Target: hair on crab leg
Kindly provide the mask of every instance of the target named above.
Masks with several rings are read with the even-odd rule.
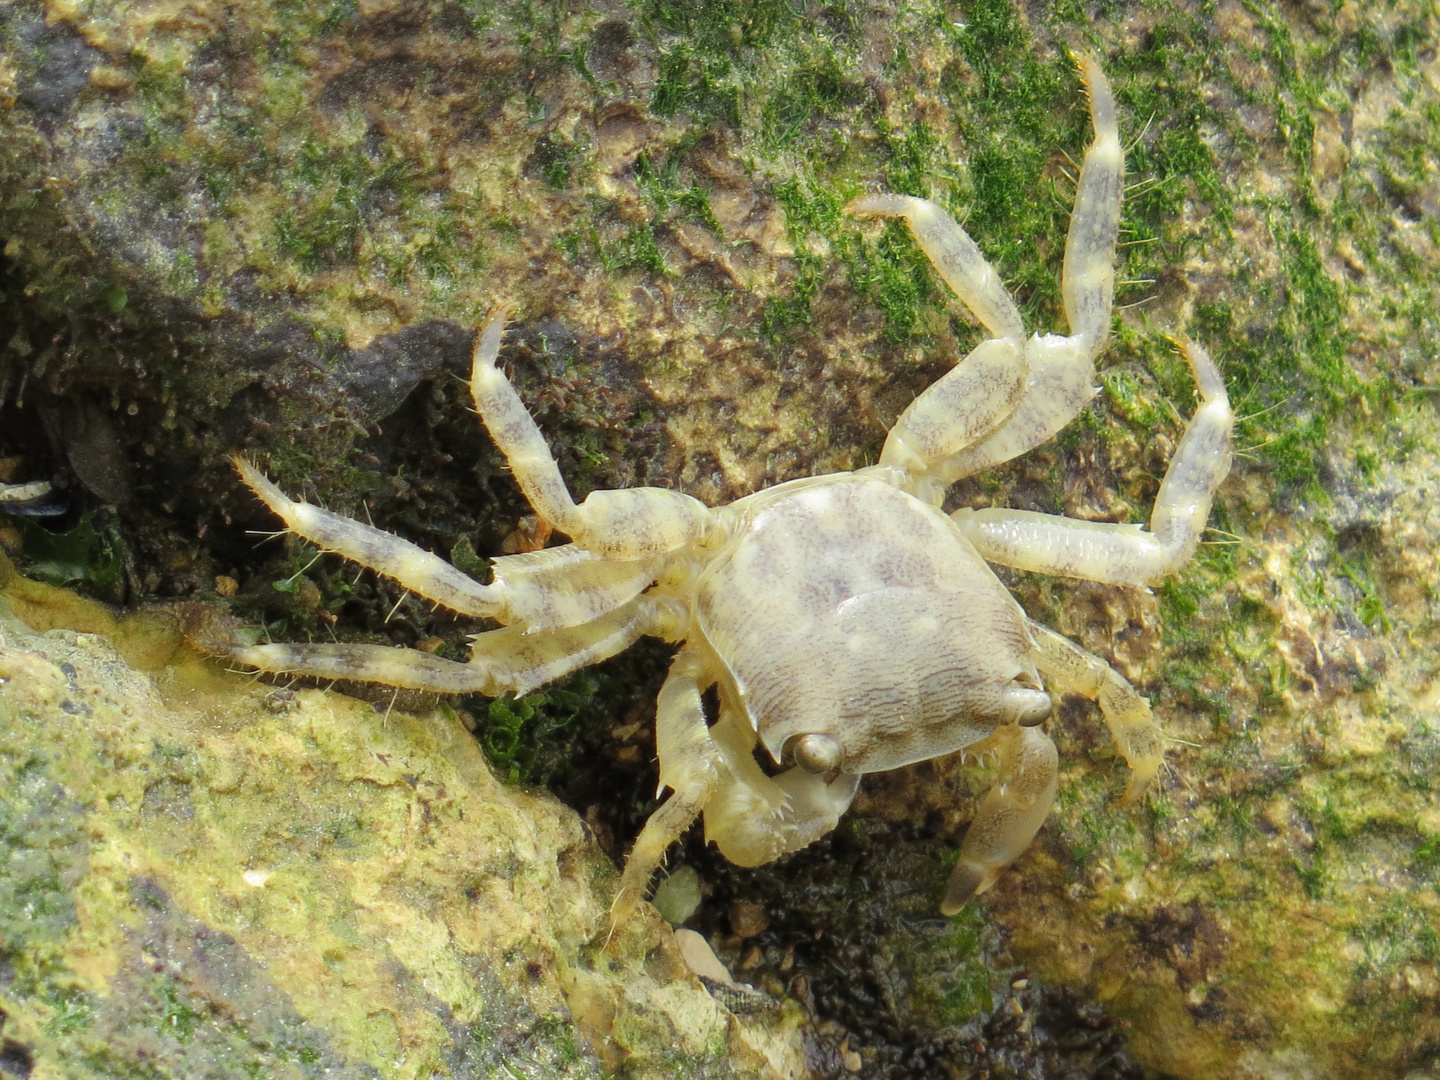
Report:
[[[399,537],[313,505],[291,499],[241,455],[237,455],[231,460],[242,480],[270,510],[282,519],[290,530],[325,551],[334,552],[399,582],[402,586],[460,613],[477,617],[494,617],[504,613],[503,597],[489,586],[481,585],[444,560]]]

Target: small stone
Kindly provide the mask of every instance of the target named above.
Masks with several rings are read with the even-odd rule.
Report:
[[[694,931],[682,928],[674,931],[675,940],[686,963],[694,974],[724,985],[733,985],[734,981],[722,962],[715,955],[713,950],[703,936]]]
[[[234,578],[226,575],[217,575],[214,579],[214,588],[217,595],[223,598],[231,598],[237,594],[239,587],[238,581]]]
[[[844,1054],[844,1065],[848,1072],[857,1073],[861,1071],[863,1063],[861,1055],[857,1051],[851,1050]]]
[[[693,867],[680,866],[658,883],[651,903],[672,926],[677,926],[685,922],[698,908],[702,897],[700,877]]]
[[[430,636],[416,642],[415,648],[426,653],[433,654],[439,651],[445,644],[444,639],[436,636]]]
[[[768,928],[769,922],[768,916],[762,905],[749,901],[737,900],[732,903],[729,910],[730,923],[733,933],[738,937],[744,939],[758,935]]]
[[[779,965],[779,970],[782,974],[787,973],[794,967],[794,947],[793,943],[787,946],[783,957]]]

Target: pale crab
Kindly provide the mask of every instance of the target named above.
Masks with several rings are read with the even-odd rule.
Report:
[[[1160,486],[1149,525],[1106,524],[1001,508],[941,512],[942,495],[954,481],[1021,454],[1054,436],[1094,396],[1094,361],[1109,333],[1123,167],[1113,94],[1095,59],[1081,57],[1094,135],[1083,162],[1064,255],[1062,293],[1071,334],[1025,337],[1017,307],[971,238],[934,203],[885,193],[850,202],[851,215],[903,218],[940,274],[991,336],[910,404],[888,435],[878,464],[855,472],[799,478],[715,509],[667,488],[596,490],[577,506],[539,429],[496,363],[508,310],[496,309],[476,341],[471,384],[475,406],[540,521],[571,538],[566,545],[496,559],[491,584],[480,584],[435,555],[385,532],[288,497],[248,462],[235,459],[243,480],[294,532],[458,613],[505,624],[475,636],[468,663],[377,645],[271,644],[226,647],[231,658],[267,672],[370,681],[433,693],[523,694],[652,634],[680,645],[656,704],[659,789],[671,795],[646,821],[622,874],[617,912],[641,897],[668,847],[702,814],[707,838],[737,865],[757,866],[809,844],[838,825],[863,775],[961,751],[998,757],[998,778],[978,806],[940,909],[953,914],[989,885],[1032,841],[1056,795],[1057,753],[1043,727],[1053,703],[1042,681],[1095,700],[1131,772],[1124,799],[1141,796],[1162,764],[1162,737],[1147,701],[1105,662],[1028,618],[987,564],[1141,587],[1184,565],[1196,549],[1216,489],[1229,471],[1232,418],[1221,374],[1197,345],[1184,346],[1201,399]],[[708,717],[703,694],[715,687],[718,713]],[[757,743],[774,767],[757,763]]]

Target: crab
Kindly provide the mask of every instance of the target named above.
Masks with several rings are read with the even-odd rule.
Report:
[[[432,553],[383,531],[288,497],[243,457],[234,460],[242,479],[288,529],[464,616],[496,620],[503,627],[474,635],[468,663],[416,650],[357,644],[231,644],[229,657],[265,672],[368,681],[441,694],[522,695],[651,635],[679,645],[656,703],[657,796],[670,793],[644,824],[624,867],[615,911],[624,912],[643,896],[668,847],[702,815],[706,834],[733,863],[753,867],[802,848],[836,827],[864,775],[958,752],[996,757],[998,778],[979,802],[940,908],[951,915],[984,890],[1031,844],[1057,793],[1057,750],[1043,726],[1052,713],[1051,688],[1095,700],[1130,773],[1124,799],[1133,802],[1147,790],[1163,761],[1163,737],[1146,699],[1105,662],[1026,616],[989,564],[1143,588],[1186,563],[1196,550],[1216,489],[1229,471],[1232,418],[1221,373],[1197,344],[1183,344],[1201,398],[1158,491],[1148,529],[1001,508],[941,510],[951,483],[1017,456],[1053,437],[1094,396],[1094,364],[1110,328],[1123,164],[1112,91],[1096,60],[1080,57],[1094,134],[1082,164],[1064,255],[1062,294],[1070,335],[1025,335],[1016,305],[969,235],[932,201],[893,194],[863,196],[846,206],[852,216],[902,218],[941,276],[990,335],[903,411],[872,468],[795,479],[714,509],[674,489],[597,490],[576,504],[539,429],[496,363],[509,308],[498,307],[478,335],[470,384],[477,411],[539,519],[570,543],[494,559],[492,582],[483,585]],[[708,716],[705,693],[713,687],[718,707]]]

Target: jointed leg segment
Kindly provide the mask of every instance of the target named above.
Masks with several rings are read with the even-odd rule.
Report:
[[[230,659],[272,673],[373,682],[439,694],[481,693],[493,697],[509,694],[522,695],[572,671],[618,654],[645,634],[673,637],[677,615],[662,600],[641,596],[605,616],[580,626],[529,633],[515,626],[480,634],[472,639],[472,658],[464,664],[411,649],[359,644],[275,644],[218,647]]]
[[[1040,672],[1062,689],[1096,701],[1112,736],[1131,771],[1122,802],[1132,803],[1142,796],[1153,781],[1163,761],[1162,733],[1152,714],[1148,701],[1104,661],[1082,649],[1064,636],[1031,620],[1029,627],[1037,647],[1036,664]]]
[[[955,294],[995,338],[1006,338],[1020,345],[1024,337],[1024,330],[1017,307],[1001,280],[970,236],[944,210],[929,200],[904,195],[880,194],[855,199],[844,208],[844,212],[857,216],[899,217],[905,220],[918,244]]]
[[[1192,557],[1202,535],[1215,492],[1230,470],[1233,420],[1221,375],[1202,347],[1188,341],[1184,347],[1203,400],[1185,433],[1158,492],[1149,533],[1132,524],[1093,523],[1033,512],[1004,509],[959,510],[952,517],[983,557],[989,561],[1026,570],[1118,584],[1144,586],[1180,568]]]
[[[497,365],[500,341],[509,309],[499,306],[478,336],[473,357],[471,386],[474,403],[489,433],[506,458],[523,493],[543,522],[568,535],[581,547],[612,558],[642,558],[679,548],[702,533],[709,519],[709,510],[694,498],[669,489],[643,488],[593,491],[580,506],[574,502],[546,442],[512,385]]]
[[[724,705],[718,722],[708,726],[700,694],[712,681],[698,655],[686,649],[676,657],[657,703],[656,742],[660,768],[660,790],[671,789],[670,797],[648,819],[626,863],[611,920],[616,922],[643,896],[665,852],[703,812],[707,839],[713,840],[728,859],[740,866],[756,866],[805,846],[832,830],[851,802],[858,787],[859,775],[841,773],[830,780],[795,766],[772,778],[762,771],[753,757],[754,733]]]

